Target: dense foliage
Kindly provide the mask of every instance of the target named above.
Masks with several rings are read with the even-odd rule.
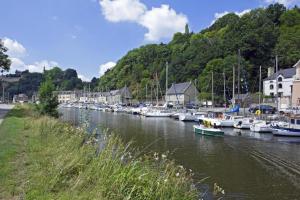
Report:
[[[39,89],[39,95],[38,93],[40,103],[36,105],[39,112],[43,115],[48,115],[54,117],[58,117],[58,114],[57,107],[59,103],[58,102],[57,96],[56,96],[52,93],[56,90],[55,89],[54,85],[51,79],[47,78],[41,85]]]
[[[266,8],[261,8],[255,9],[241,17],[233,13],[228,14],[219,19],[212,25],[208,28],[198,33],[190,33],[187,29],[185,33],[176,33],[171,41],[167,44],[149,44],[133,50],[119,60],[116,66],[112,69],[106,72],[100,79],[98,84],[103,90],[119,88],[125,85],[129,86],[132,91],[134,96],[138,98],[145,98],[146,92],[146,84],[148,89],[148,97],[155,83],[155,75],[157,72],[161,88],[165,88],[165,76],[166,62],[169,63],[169,86],[175,82],[181,82],[197,80],[197,87],[200,89],[203,96],[211,91],[211,72],[214,71],[215,75],[215,94],[223,97],[223,72],[225,73],[226,81],[226,93],[227,99],[231,98],[233,70],[234,66],[237,78],[238,60],[238,50],[240,50],[241,56],[240,62],[241,82],[241,93],[252,92],[258,91],[259,70],[259,66],[262,66],[263,77],[267,77],[267,68],[274,65],[275,54],[279,56],[279,64],[280,68],[287,68],[293,66],[300,58],[300,10],[298,7],[288,10],[281,4],[273,4]]]
[[[10,69],[11,61],[9,58],[9,56],[5,53],[7,52],[7,48],[5,48],[1,40],[0,41],[0,68],[2,72],[4,71],[8,71]]]

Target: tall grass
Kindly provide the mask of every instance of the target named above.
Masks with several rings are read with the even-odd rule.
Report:
[[[82,128],[76,128],[52,118],[46,117],[26,119],[24,126],[24,132],[28,134],[26,149],[27,154],[26,163],[27,176],[24,190],[25,199],[107,199],[111,200],[118,199],[139,199],[143,200],[174,199],[182,200],[189,199],[197,199],[198,195],[193,183],[190,172],[186,171],[182,166],[178,166],[172,161],[168,160],[166,155],[151,154],[143,155],[128,144],[124,144],[119,137],[113,134],[104,133],[99,136],[98,134],[87,134]]]

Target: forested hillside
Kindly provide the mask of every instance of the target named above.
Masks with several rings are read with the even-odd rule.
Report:
[[[149,92],[154,83],[155,75],[157,72],[161,88],[165,88],[165,70],[167,61],[169,64],[169,87],[172,83],[197,80],[197,86],[201,92],[201,96],[209,98],[211,95],[206,95],[211,89],[211,72],[214,71],[215,89],[215,95],[223,94],[223,73],[225,73],[226,79],[226,87],[228,100],[232,91],[232,86],[233,66],[235,66],[237,72],[238,60],[238,52],[240,49],[241,59],[241,89],[243,93],[248,92],[254,92],[258,91],[259,69],[262,65],[263,77],[267,76],[267,68],[274,65],[275,55],[278,55],[280,68],[287,68],[293,66],[300,57],[300,9],[296,7],[292,9],[288,9],[280,4],[273,4],[266,8],[259,8],[247,13],[240,17],[233,13],[228,14],[219,19],[212,25],[208,28],[198,33],[190,33],[187,26],[185,33],[176,33],[168,44],[149,44],[133,50],[119,60],[114,68],[108,71],[99,80],[98,85],[102,90],[120,88],[126,85],[130,87],[133,93],[136,98],[145,98],[146,92],[146,84]]]
[[[31,73],[27,70],[22,72],[17,72],[14,74],[10,74],[5,76],[20,77],[19,82],[11,83],[8,84],[5,89],[5,93],[6,97],[9,93],[10,99],[16,94],[24,93],[30,97],[37,92],[43,79],[50,78],[53,82],[57,90],[68,90],[83,89],[85,82],[84,84],[80,78],[79,80],[76,70],[72,69],[61,70],[59,67],[55,67],[50,70],[46,70],[45,73]],[[1,96],[3,91],[1,89],[0,94]]]

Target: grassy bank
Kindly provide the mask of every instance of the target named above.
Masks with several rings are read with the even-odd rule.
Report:
[[[27,199],[146,199],[197,199],[197,192],[193,186],[190,174],[182,166],[177,166],[163,155],[142,155],[128,145],[123,144],[119,138],[113,135],[102,136],[98,138],[93,134],[87,135],[84,130],[75,128],[52,118],[44,117],[34,117],[29,108],[19,107],[11,111],[0,127],[0,199],[10,199],[21,197]]]

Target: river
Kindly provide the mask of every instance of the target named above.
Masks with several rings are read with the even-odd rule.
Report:
[[[110,129],[120,136],[125,142],[132,141],[134,146],[146,152],[157,152],[161,153],[170,152],[169,157],[181,165],[188,169],[192,169],[195,174],[195,180],[200,180],[207,177],[200,185],[202,192],[208,188],[212,189],[215,182],[225,190],[225,194],[224,199],[290,199],[300,199],[300,138],[273,137],[272,134],[266,134],[252,133],[249,131],[238,132],[233,129],[225,129],[225,137],[213,137],[197,135],[193,131],[192,127],[194,123],[185,123],[169,118],[147,118],[133,115],[118,113],[113,113],[64,108],[60,110],[62,114],[62,120],[77,124],[82,120],[82,116],[87,116],[92,127],[100,126]]]

